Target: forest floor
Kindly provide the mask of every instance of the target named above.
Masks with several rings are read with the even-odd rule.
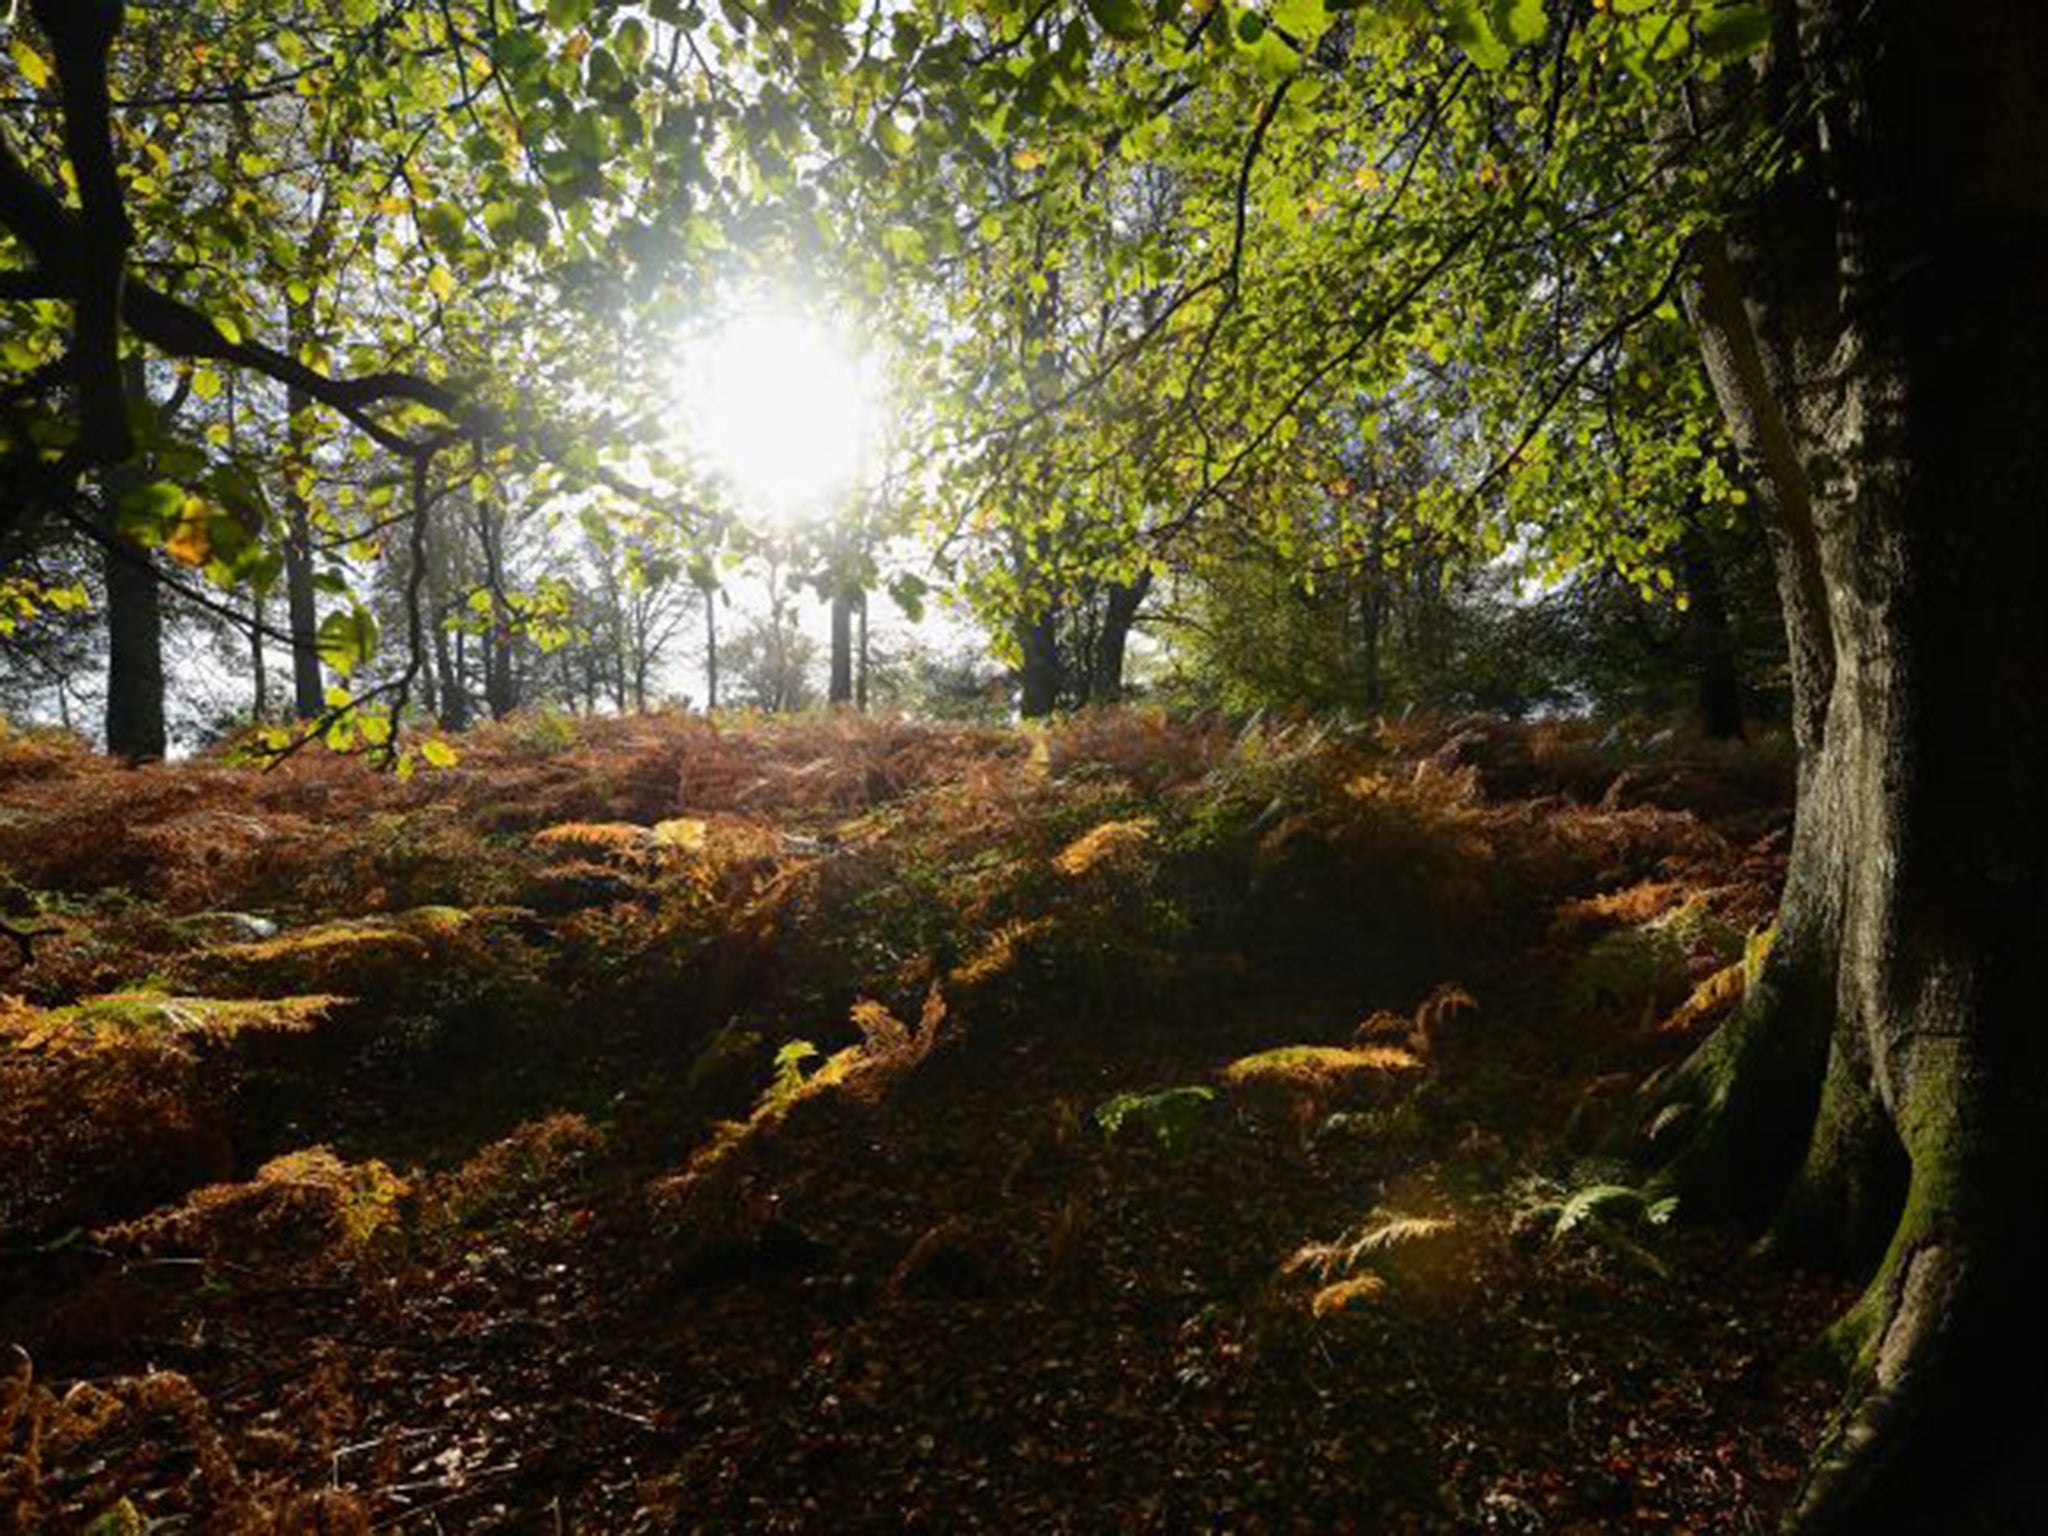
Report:
[[[1839,1282],[1776,1268],[1655,1200],[1626,1161],[1628,1106],[1742,995],[1782,878],[1788,817],[1783,756],[1758,748],[1473,721],[1353,730],[1179,724],[1132,711],[1031,733],[854,721],[516,720],[462,740],[460,765],[401,782],[313,753],[266,772],[222,759],[132,770],[32,734],[0,740],[0,911],[33,938],[0,969],[0,1530],[190,1531],[1767,1530],[1784,1507],[1833,1404],[1828,1382],[1791,1364],[1848,1297]]]

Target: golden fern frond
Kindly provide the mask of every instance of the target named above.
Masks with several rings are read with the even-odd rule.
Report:
[[[1366,1258],[1390,1254],[1404,1248],[1428,1242],[1455,1228],[1455,1218],[1408,1216],[1397,1213],[1365,1229],[1345,1250],[1347,1266],[1354,1266]]]
[[[1312,1269],[1320,1279],[1326,1279],[1334,1269],[1348,1262],[1349,1249],[1341,1243],[1309,1243],[1296,1250],[1282,1266],[1279,1272],[1282,1277],[1290,1277]]]
[[[1309,1298],[1311,1315],[1319,1319],[1340,1313],[1375,1298],[1385,1290],[1385,1282],[1377,1274],[1365,1273],[1322,1287]]]

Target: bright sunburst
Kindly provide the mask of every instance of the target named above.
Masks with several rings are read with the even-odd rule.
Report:
[[[876,413],[869,378],[849,349],[822,325],[794,311],[753,310],[737,313],[703,337],[683,366],[687,424],[693,443],[753,510],[792,518],[811,512],[858,481]]]

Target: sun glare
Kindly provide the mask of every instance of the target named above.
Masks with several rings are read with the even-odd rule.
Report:
[[[797,313],[754,311],[736,314],[708,333],[684,362],[685,418],[693,445],[754,510],[792,518],[823,510],[831,497],[856,484],[869,443],[874,413],[871,383],[853,354],[823,326]]]

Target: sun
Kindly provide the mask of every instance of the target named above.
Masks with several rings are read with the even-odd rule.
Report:
[[[692,444],[752,510],[780,517],[799,517],[816,511],[857,484],[870,444],[875,411],[872,382],[860,359],[827,328],[799,312],[762,309],[738,312],[710,329],[682,361],[685,424]]]

